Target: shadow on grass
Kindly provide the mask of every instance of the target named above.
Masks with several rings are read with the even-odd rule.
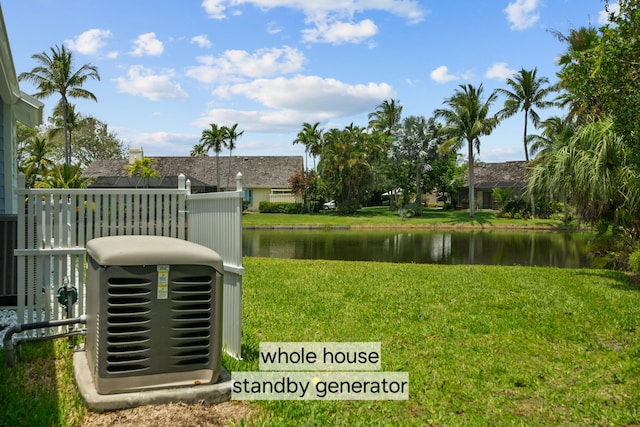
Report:
[[[489,225],[493,224],[491,220],[495,218],[495,212],[490,212],[476,211],[474,217],[469,217],[469,210],[460,210],[458,211],[451,211],[446,215],[451,218],[446,223],[455,224],[468,224],[473,225],[477,224],[484,225],[486,224]]]
[[[580,275],[597,277],[611,280],[615,283],[611,283],[610,286],[616,289],[627,291],[640,291],[640,275],[627,273],[622,271],[608,270],[592,270],[594,271],[585,270],[578,273]]]

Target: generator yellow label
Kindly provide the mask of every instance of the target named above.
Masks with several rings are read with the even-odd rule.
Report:
[[[157,299],[168,299],[169,281],[169,265],[158,265],[157,268],[158,276]]]

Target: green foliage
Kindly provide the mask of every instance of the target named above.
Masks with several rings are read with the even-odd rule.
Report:
[[[636,274],[640,273],[640,249],[636,249],[635,251],[630,254],[628,263],[631,271]]]
[[[508,188],[493,188],[492,190],[493,196],[497,201],[500,206],[501,212],[505,212],[505,207],[507,203],[512,192],[512,189]]]
[[[277,202],[260,201],[259,206],[259,213],[271,213],[294,214],[301,214],[305,212],[305,206],[301,203]]]
[[[338,211],[347,214],[354,214],[366,197],[373,184],[374,169],[385,156],[387,152],[387,139],[382,133],[369,133],[364,129],[350,124],[344,130],[332,129],[325,133],[318,168],[319,173],[327,188],[328,193],[336,200]]]
[[[44,188],[62,188],[66,189],[77,188],[85,188],[92,182],[92,178],[86,178],[82,177],[82,171],[79,164],[75,165],[60,164],[52,167],[48,172],[43,181],[37,182],[35,187]]]

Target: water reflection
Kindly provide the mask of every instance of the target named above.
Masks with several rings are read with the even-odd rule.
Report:
[[[548,266],[578,268],[590,266],[588,255],[585,248],[588,236],[576,233],[529,232],[433,231],[355,231],[335,230],[331,231],[317,230],[243,230],[243,256],[252,256],[300,259],[322,259],[390,262],[405,263],[472,264]]]

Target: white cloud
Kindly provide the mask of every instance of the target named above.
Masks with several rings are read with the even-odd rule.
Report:
[[[203,34],[195,36],[191,39],[191,43],[196,43],[199,47],[204,48],[209,48],[211,47],[211,43],[207,36],[208,35]]]
[[[600,25],[604,25],[608,23],[610,14],[613,13],[614,15],[618,15],[620,11],[620,7],[619,3],[611,3],[608,5],[608,9],[609,10],[605,9],[599,12],[598,18],[598,22]]]
[[[300,112],[326,114],[332,117],[345,117],[371,110],[381,100],[393,98],[396,94],[392,87],[386,83],[348,84],[334,79],[299,75],[291,78],[258,79],[251,82],[238,84],[219,88],[214,94],[222,94],[241,95],[249,99],[256,101],[269,108],[283,110],[295,110]]]
[[[282,7],[300,11],[305,15],[305,22],[312,27],[302,31],[304,42],[318,42],[338,44],[347,42],[358,43],[378,33],[378,28],[371,19],[365,19],[355,23],[353,19],[356,14],[372,11],[386,12],[406,19],[409,24],[415,24],[423,21],[428,12],[423,8],[419,0],[326,0],[320,1],[298,0],[203,0],[201,5],[209,17],[213,19],[224,19],[238,10],[233,7],[249,4],[266,11],[273,8]],[[269,26],[268,32],[272,34],[273,27]]]
[[[374,22],[368,19],[356,23],[350,22],[337,22],[329,23],[320,21],[314,29],[302,30],[304,42],[323,42],[338,45],[344,43],[359,43],[377,34],[378,29]]]
[[[153,32],[149,32],[151,33],[141,34],[134,42],[134,48],[130,53],[135,56],[142,56],[146,55],[151,56],[158,56],[162,54],[164,50],[164,46],[162,42],[156,38],[156,34]]]
[[[87,31],[77,36],[72,40],[65,40],[65,43],[69,49],[86,55],[95,54],[99,52],[99,50],[107,44],[106,39],[110,38],[112,34],[110,30],[96,28]]]
[[[293,110],[287,110],[245,111],[230,109],[210,109],[196,120],[189,124],[202,128],[209,127],[209,123],[216,123],[229,126],[235,123],[242,123],[242,129],[246,132],[259,132],[272,133],[293,132],[299,129],[301,123],[306,122],[322,122],[331,116],[327,113],[319,113],[311,117],[308,112],[301,112]]]
[[[302,52],[294,48],[286,46],[281,48],[261,49],[252,53],[242,50],[227,50],[220,56],[203,56],[197,58],[201,65],[187,69],[186,75],[204,83],[224,83],[230,81],[237,81],[241,78],[247,77],[252,78],[265,77],[296,72],[301,70],[306,60]]]
[[[442,84],[446,83],[460,79],[458,76],[450,74],[449,73],[448,67],[443,65],[433,70],[430,74],[431,79],[437,82]]]
[[[226,0],[204,0],[201,4],[208,16],[213,19],[223,19],[226,17],[225,13],[226,5],[225,7]]]
[[[311,21],[323,16],[334,16],[351,17],[358,13],[370,10],[383,11],[406,19],[410,23],[417,23],[422,21],[428,12],[421,7],[420,1],[414,0],[326,0],[320,1],[298,0],[203,0],[201,5],[211,19],[223,19],[227,16],[226,12],[228,8],[248,4],[264,10],[280,7],[287,7],[291,9],[302,11]]]
[[[539,0],[516,0],[510,4],[503,10],[506,14],[510,25],[510,29],[515,30],[524,30],[531,27],[539,20],[540,16],[536,11],[539,5]]]
[[[162,131],[154,132],[140,132],[129,129],[119,129],[118,134],[126,145],[142,147],[145,154],[153,156],[158,152],[169,153],[176,155],[184,155],[200,138],[200,134],[188,134]]]
[[[148,99],[155,101],[162,99],[188,99],[188,94],[183,90],[179,84],[172,81],[174,74],[173,70],[168,70],[161,74],[155,74],[149,69],[144,68],[143,66],[137,65],[129,68],[126,78],[120,77],[116,79],[117,87],[119,92],[127,93],[138,96],[142,96]]]
[[[518,72],[517,70],[511,69],[507,67],[507,63],[503,62],[497,62],[486,71],[485,76],[487,78],[493,78],[498,79],[505,80],[511,77]]]
[[[271,21],[267,23],[267,33],[271,35],[274,35],[279,33],[282,31],[282,27],[276,22],[275,21]]]

